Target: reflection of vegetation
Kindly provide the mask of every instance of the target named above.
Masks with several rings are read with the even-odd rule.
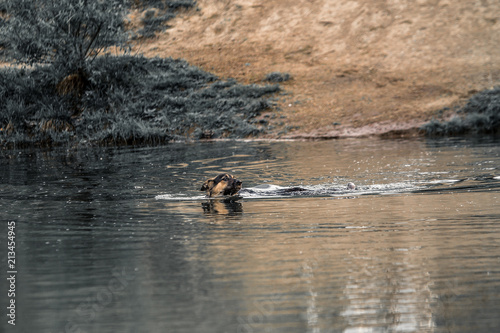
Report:
[[[124,56],[116,57],[98,57],[89,67],[87,87],[81,93],[81,104],[74,106],[71,99],[57,83],[58,69],[51,66],[41,66],[32,70],[9,68],[0,71],[0,125],[0,141],[12,145],[40,144],[49,145],[66,143],[91,142],[102,144],[159,143],[184,138],[229,137],[245,137],[258,134],[263,130],[254,119],[262,111],[270,107],[270,102],[263,96],[280,91],[278,86],[239,85],[234,81],[218,81],[215,76],[189,65],[185,61],[169,59],[149,59],[141,57]]]
[[[473,134],[493,134],[500,133],[500,86],[490,90],[486,90],[477,94],[470,98],[468,102],[463,108],[458,111],[458,115],[448,121],[441,122],[437,120],[432,120],[421,128],[429,135],[448,135]]]

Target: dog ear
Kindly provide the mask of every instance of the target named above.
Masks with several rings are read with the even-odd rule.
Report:
[[[227,181],[233,177],[229,174],[220,174],[213,178],[213,179],[216,185],[217,184],[222,181]]]

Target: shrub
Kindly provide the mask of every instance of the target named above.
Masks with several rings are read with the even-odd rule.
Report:
[[[273,72],[268,74],[267,74],[265,78],[265,81],[272,82],[276,83],[283,82],[287,81],[291,79],[291,75],[289,73]]]
[[[279,86],[238,85],[235,80],[219,81],[217,77],[181,60],[124,56],[104,56],[96,59],[88,68],[88,87],[81,99],[79,114],[71,113],[71,99],[58,93],[51,75],[52,66],[39,66],[32,69],[3,68],[0,72],[0,99],[5,102],[0,104],[0,142],[5,145],[47,145],[88,143],[105,144],[157,144],[177,140],[223,137],[237,138],[255,135],[265,131],[265,125],[255,121],[255,117],[272,105],[266,97],[280,90]]]
[[[196,5],[196,1],[186,0],[135,0],[135,7],[142,9],[151,8],[155,9],[148,9],[145,11],[141,20],[143,28],[138,31],[136,37],[141,37],[150,38],[154,37],[157,32],[163,31],[169,27],[166,23],[176,16],[176,12],[180,9],[187,9],[192,8]]]
[[[12,51],[16,62],[32,65],[42,63],[54,64],[59,67],[66,68],[67,74],[75,73],[78,69],[85,70],[87,62],[93,60],[109,46],[124,46],[127,39],[123,29],[123,19],[125,12],[125,0],[110,0],[106,1],[94,0],[79,1],[67,0],[39,1],[25,0],[5,0],[3,9],[6,13],[6,18],[1,24],[0,42]]]
[[[151,7],[163,9],[169,8],[173,10],[182,8],[186,9],[194,7],[196,5],[196,1],[192,0],[135,0],[136,5],[139,7]]]
[[[500,133],[500,86],[493,89],[484,91],[472,96],[464,107],[458,110],[457,115],[450,120],[441,122],[437,120],[433,120],[423,126],[422,129],[427,135],[439,135],[437,136],[448,135],[475,134],[493,134]]]

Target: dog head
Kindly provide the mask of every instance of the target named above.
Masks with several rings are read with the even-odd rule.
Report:
[[[219,175],[204,182],[200,190],[202,191],[206,191],[207,195],[210,197],[222,195],[234,195],[238,193],[242,186],[242,182],[234,177],[233,175],[227,174],[219,174]]]

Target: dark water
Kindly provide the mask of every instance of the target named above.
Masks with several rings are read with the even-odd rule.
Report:
[[[498,332],[500,323],[500,139],[390,141],[368,139],[318,142],[234,142],[172,145],[156,148],[82,149],[75,151],[9,151],[0,153],[1,267],[2,332],[417,332]],[[198,189],[202,181],[222,171],[236,174],[246,188],[263,184],[321,189],[357,183],[359,191],[291,197],[244,198],[235,202],[203,199]],[[7,324],[7,233],[10,220],[16,223],[16,327]]]

